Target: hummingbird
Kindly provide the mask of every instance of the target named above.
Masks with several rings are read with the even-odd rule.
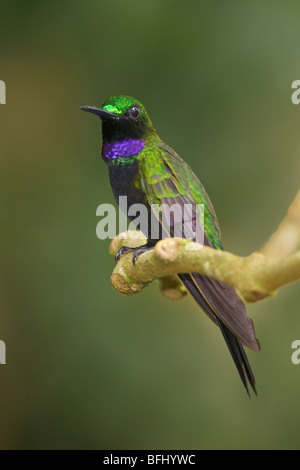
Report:
[[[82,106],[81,109],[96,115],[102,120],[102,138],[101,155],[107,166],[114,198],[118,204],[120,196],[126,196],[128,205],[143,204],[147,209],[148,224],[149,230],[145,234],[148,240],[146,244],[135,249],[123,246],[116,255],[116,262],[127,252],[133,251],[132,261],[134,265],[140,256],[147,251],[153,249],[158,240],[166,236],[173,237],[177,226],[186,226],[191,239],[196,240],[195,228],[202,232],[203,244],[217,250],[223,249],[219,225],[214,208],[202,184],[185,161],[170,147],[160,139],[142,103],[130,96],[111,96],[100,108],[91,106]],[[258,352],[260,348],[254,332],[253,322],[247,315],[244,303],[233,288],[208,276],[192,272],[178,274],[179,279],[201,308],[220,329],[246,392],[250,398],[248,383],[257,395],[254,376],[245,351],[244,345]],[[159,217],[160,230],[158,237],[151,238],[151,221],[158,219],[156,207],[162,207],[162,212],[171,206],[176,208],[173,217],[169,217],[168,225]],[[198,203],[204,206],[204,223],[199,225]],[[187,205],[191,209],[188,211],[181,210]],[[189,238],[184,231],[183,238]]]

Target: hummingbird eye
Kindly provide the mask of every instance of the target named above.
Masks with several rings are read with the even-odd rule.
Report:
[[[130,110],[130,113],[131,117],[135,118],[135,119],[139,117],[140,113],[140,111],[138,107],[136,106],[132,106]]]

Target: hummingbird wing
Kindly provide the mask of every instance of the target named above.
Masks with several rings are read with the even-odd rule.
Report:
[[[152,210],[162,226],[163,237],[176,236],[176,229],[184,227],[184,237],[197,240],[197,233],[202,232],[204,245],[217,249],[222,249],[221,236],[215,212],[211,202],[203,186],[187,164],[166,144],[162,143],[151,155],[146,155],[140,163],[139,170],[143,188],[151,207],[158,205],[162,208],[162,217],[159,217],[156,210]],[[247,378],[256,394],[255,382],[252,371],[242,344],[246,345],[255,351],[259,351],[259,345],[255,337],[252,320],[247,316],[245,306],[233,288],[212,278],[196,273],[181,273],[179,278],[196,301],[204,311],[220,328],[248,395]],[[199,221],[199,212],[197,204],[204,204],[204,228]],[[164,213],[171,205],[174,211],[171,218],[167,213],[164,219]],[[188,210],[183,209],[188,205]]]

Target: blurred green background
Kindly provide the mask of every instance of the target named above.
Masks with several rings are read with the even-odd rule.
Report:
[[[7,105],[0,106],[1,202],[1,289],[0,338],[7,343],[7,365],[0,366],[0,448],[192,449],[299,448],[300,393],[300,367],[291,363],[291,341],[300,338],[300,285],[286,287],[274,298],[247,307],[263,350],[259,354],[249,351],[249,358],[256,376],[259,396],[248,400],[219,331],[189,298],[174,303],[162,297],[156,283],[130,299],[112,290],[109,277],[115,262],[108,252],[109,242],[96,239],[96,206],[113,200],[105,165],[100,158],[101,129],[99,120],[79,111],[79,105],[100,105],[109,95],[126,94],[135,96],[144,103],[160,136],[190,164],[209,192],[220,220],[225,248],[243,256],[260,248],[279,223],[299,187],[300,161],[300,107],[291,104],[291,83],[300,78],[299,64],[300,20],[300,1],[217,2],[166,0],[124,1],[84,0],[45,1],[1,0],[0,35],[0,79],[7,83]]]

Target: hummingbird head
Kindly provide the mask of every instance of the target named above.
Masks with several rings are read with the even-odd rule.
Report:
[[[113,96],[106,100],[103,104],[101,108],[86,106],[81,107],[82,110],[98,115],[102,121],[103,142],[119,142],[128,139],[141,139],[145,140],[148,136],[154,135],[155,131],[148,115],[143,105],[139,101],[132,97],[126,96]]]

